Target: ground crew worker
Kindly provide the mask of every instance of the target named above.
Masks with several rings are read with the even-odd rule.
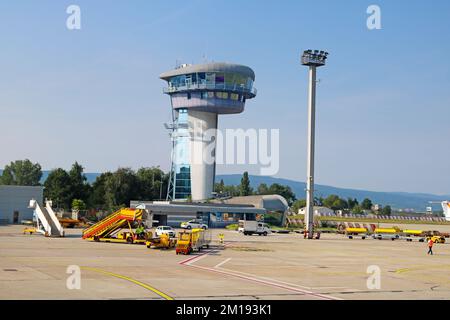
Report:
[[[136,228],[135,232],[138,238],[144,238],[145,236],[145,227],[140,223],[138,227]]]
[[[433,247],[434,242],[431,237],[428,242],[428,247],[429,249],[427,254],[429,254],[433,255],[432,247]]]
[[[220,233],[222,234],[219,234],[219,243],[222,245],[224,245],[224,234]]]

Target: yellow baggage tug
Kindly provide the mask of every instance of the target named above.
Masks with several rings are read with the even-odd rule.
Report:
[[[183,254],[188,255],[194,251],[200,251],[203,247],[209,248],[211,241],[211,231],[202,229],[193,229],[189,231],[183,231],[178,234],[178,238],[176,246],[176,254]]]

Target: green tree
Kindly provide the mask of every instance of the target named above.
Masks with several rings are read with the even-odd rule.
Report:
[[[105,209],[107,208],[106,201],[106,195],[105,197],[106,191],[106,182],[113,174],[110,172],[106,172],[98,176],[92,186],[92,191],[89,198],[89,207],[97,209]]]
[[[252,192],[252,190],[250,186],[250,181],[249,177],[248,172],[244,172],[241,180],[240,189],[240,195],[243,196],[247,196],[251,194]]]
[[[304,207],[306,207],[306,199],[300,199],[293,202],[293,204],[291,206],[291,210],[296,213],[298,213],[298,210]]]
[[[359,205],[355,205],[352,210],[352,213],[357,214],[362,214],[363,212],[363,210],[361,206]]]
[[[84,201],[80,199],[73,199],[72,202],[72,208],[73,210],[77,210],[82,211],[80,210],[85,210],[87,209],[86,205]]]
[[[287,201],[289,205],[293,205],[292,204],[296,199],[295,195],[291,188],[289,186],[281,185],[277,183],[274,183],[269,187],[268,194],[275,194],[283,196]]]
[[[371,210],[372,206],[373,205],[371,200],[367,198],[366,198],[362,201],[361,206],[361,208],[365,210]]]
[[[323,200],[323,205],[326,207],[331,208],[333,205],[339,198],[337,195],[329,195],[328,197]]]
[[[136,195],[139,194],[140,187],[139,185],[139,181],[135,173],[129,168],[120,168],[105,180],[105,197],[107,209],[114,210],[120,207],[125,207],[129,206],[131,200],[136,199]]]
[[[229,185],[225,185],[224,188],[224,194],[228,195],[229,196],[239,196],[240,194],[240,188],[239,186]]]
[[[61,207],[65,209],[70,209],[71,207],[73,196],[70,176],[64,169],[58,168],[50,172],[44,184],[44,197],[52,200],[57,207]]]
[[[343,210],[347,208],[348,208],[348,203],[343,199],[336,195],[331,195],[324,199],[323,202],[324,206],[325,206],[333,210]]]
[[[136,172],[136,176],[138,181],[139,187],[139,191],[134,200],[154,200],[161,199],[165,195],[166,191],[164,187],[166,184],[166,178],[164,172],[158,167],[152,167],[150,168],[141,168]]]
[[[262,183],[258,186],[257,191],[257,193],[260,195],[265,195],[269,194],[269,188],[266,183]]]
[[[71,170],[69,171],[71,190],[71,195],[73,199],[77,199],[81,200],[85,203],[89,200],[89,195],[91,192],[91,187],[87,181],[87,179],[84,173],[84,168],[76,161],[72,166]]]
[[[0,184],[9,185],[36,186],[39,186],[42,175],[42,169],[39,163],[33,164],[30,160],[26,159],[27,160],[19,160],[12,162],[4,168],[2,175],[0,179]]]
[[[352,199],[354,198],[348,198],[347,202],[348,204],[348,209],[350,209],[350,210],[354,208],[357,205],[359,205],[359,203],[357,199],[356,198]]]
[[[224,193],[225,189],[225,185],[223,179],[221,179],[220,183],[216,183],[215,186],[215,192],[220,193],[218,194],[223,193]]]
[[[390,216],[392,212],[391,206],[387,205],[388,206],[383,207],[381,213],[383,214],[381,215],[386,215]]]

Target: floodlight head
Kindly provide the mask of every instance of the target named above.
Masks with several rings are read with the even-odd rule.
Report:
[[[302,66],[303,65],[319,67],[325,65],[326,60],[328,55],[328,52],[316,50],[312,51],[313,50],[307,50],[303,52],[301,59]]]

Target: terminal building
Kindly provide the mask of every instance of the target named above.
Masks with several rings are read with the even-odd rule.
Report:
[[[33,209],[27,207],[31,199],[36,199],[39,204],[43,202],[43,186],[18,186],[0,185],[0,224],[16,224],[20,223],[24,220],[33,220]]]
[[[153,202],[131,201],[130,207],[134,208],[143,204],[151,216],[154,225],[166,225],[174,227],[179,227],[181,223],[189,220],[196,219],[207,225],[211,228],[222,228],[232,224],[236,224],[241,220],[264,220],[267,213],[276,214],[280,217],[280,223],[283,224],[287,214],[288,206],[287,202],[282,196],[276,195],[257,195],[245,197],[237,197],[225,199],[219,199],[206,203],[196,203],[173,201],[157,201]]]

